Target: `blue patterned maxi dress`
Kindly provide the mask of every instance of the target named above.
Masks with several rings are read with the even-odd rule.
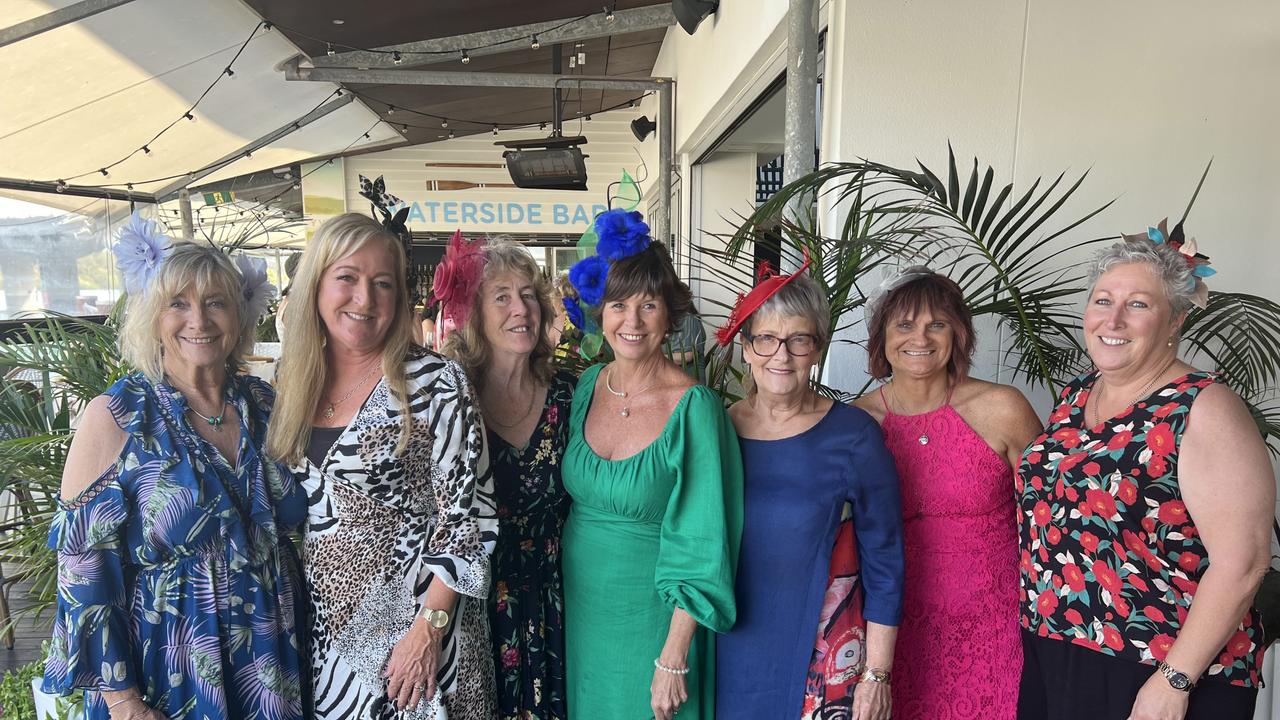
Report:
[[[73,501],[61,503],[50,533],[50,545],[59,555],[58,604],[43,685],[45,692],[67,694],[77,690],[138,688],[146,702],[172,719],[289,720],[303,717],[297,623],[298,562],[285,533],[296,529],[306,516],[305,498],[293,478],[260,455],[274,392],[257,378],[240,376],[229,380],[225,397],[240,413],[240,443],[235,468],[195,432],[186,417],[186,399],[166,384],[153,385],[138,373],[119,380],[107,392],[110,411],[128,438],[118,460]],[[104,720],[110,716],[98,692],[87,692],[87,718]]]

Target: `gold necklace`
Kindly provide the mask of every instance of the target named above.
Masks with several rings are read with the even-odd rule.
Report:
[[[365,375],[338,400],[329,402],[323,412],[323,416],[327,419],[331,419],[335,413],[335,406],[343,404],[354,392],[366,382],[379,367],[381,363],[375,363]]]
[[[487,420],[491,424],[504,429],[511,429],[517,427],[525,420],[532,411],[534,406],[537,392],[536,385],[530,393],[530,396],[527,408],[512,424],[506,424],[498,421],[493,413],[489,413]]]
[[[659,380],[653,381],[640,390],[629,394],[627,391],[618,391],[613,388],[611,384],[611,379],[612,365],[605,369],[606,389],[615,396],[625,398],[638,396],[655,386]],[[619,414],[624,418],[628,418],[631,414],[630,403],[625,403]]]
[[[1177,361],[1176,355],[1153,376],[1134,399],[1123,407],[1129,407],[1134,405],[1148,394],[1156,381]],[[1099,407],[1101,404],[1100,392],[1097,391],[1098,384],[1104,381],[1100,374],[1098,379],[1094,385],[1093,402],[1092,406],[1093,414],[1093,422],[1091,427],[1096,427],[1100,422],[1100,412]]]

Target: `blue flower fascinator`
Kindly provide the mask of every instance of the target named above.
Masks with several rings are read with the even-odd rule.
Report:
[[[132,295],[142,294],[151,283],[172,246],[172,239],[161,233],[158,224],[153,220],[143,218],[138,212],[134,212],[127,223],[118,230],[116,243],[111,248],[116,257],[117,265],[123,277],[127,292]]]
[[[577,293],[577,298],[565,298],[564,302],[571,321],[582,330],[584,336],[579,351],[584,358],[591,359],[598,355],[603,343],[603,334],[596,320],[596,314],[604,297],[609,272],[613,263],[647,250],[652,241],[648,225],[644,222],[642,214],[627,208],[615,208],[597,215],[591,229],[584,234],[578,245],[582,258],[569,269],[569,280]],[[624,173],[624,182],[630,181],[630,176]]]

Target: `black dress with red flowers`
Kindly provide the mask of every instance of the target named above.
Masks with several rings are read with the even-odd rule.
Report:
[[[566,717],[564,607],[559,541],[571,501],[561,479],[561,461],[565,450],[570,407],[577,380],[570,374],[559,370],[552,379],[540,419],[525,447],[512,446],[490,428],[488,436],[499,523],[498,543],[492,557],[493,588],[490,595],[489,612],[495,664],[499,720],[562,720]]]
[[[1025,629],[1041,637],[1070,642],[1101,653],[1153,665],[1163,659],[1178,635],[1210,559],[1183,501],[1178,482],[1178,452],[1192,404],[1200,391],[1219,380],[1209,373],[1193,372],[1168,383],[1096,427],[1087,427],[1083,411],[1098,374],[1082,375],[1065,388],[1045,430],[1025,451],[1016,480],[1020,506],[1021,623]],[[1264,649],[1259,615],[1252,607],[1205,674],[1206,680],[1257,688]]]

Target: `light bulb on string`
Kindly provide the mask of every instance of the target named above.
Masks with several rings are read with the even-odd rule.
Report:
[[[196,121],[196,117],[194,116],[192,112],[189,111],[184,114],[184,118],[189,121],[194,122]]]
[[[326,43],[327,48],[326,50],[326,54],[331,57],[337,54],[331,43]]]
[[[111,176],[106,168],[103,168],[99,170],[100,174],[105,178],[109,178]]]
[[[492,134],[497,137],[499,130],[499,126],[495,124],[492,129]]]
[[[400,65],[403,63],[403,59],[401,55],[398,51],[392,52],[392,60],[394,65]]]
[[[616,19],[613,11],[611,7],[604,7],[605,15],[605,19],[610,22],[612,22]]]
[[[145,155],[150,156],[151,152],[150,148],[146,145],[144,145],[141,149]]]
[[[64,193],[67,189],[67,183],[63,179],[58,179],[55,184],[57,193]]]
[[[441,127],[445,129],[449,127],[447,118],[443,118],[441,123]]]
[[[389,105],[386,114],[389,116],[394,114],[395,112],[395,106],[393,105]]]
[[[536,34],[532,35],[531,42],[531,49],[536,50],[541,47],[540,43]]]
[[[235,74],[231,67],[229,66],[224,70],[224,74],[230,79],[234,79]]]
[[[466,49],[461,51],[461,63],[465,65],[470,63],[471,59]]]

